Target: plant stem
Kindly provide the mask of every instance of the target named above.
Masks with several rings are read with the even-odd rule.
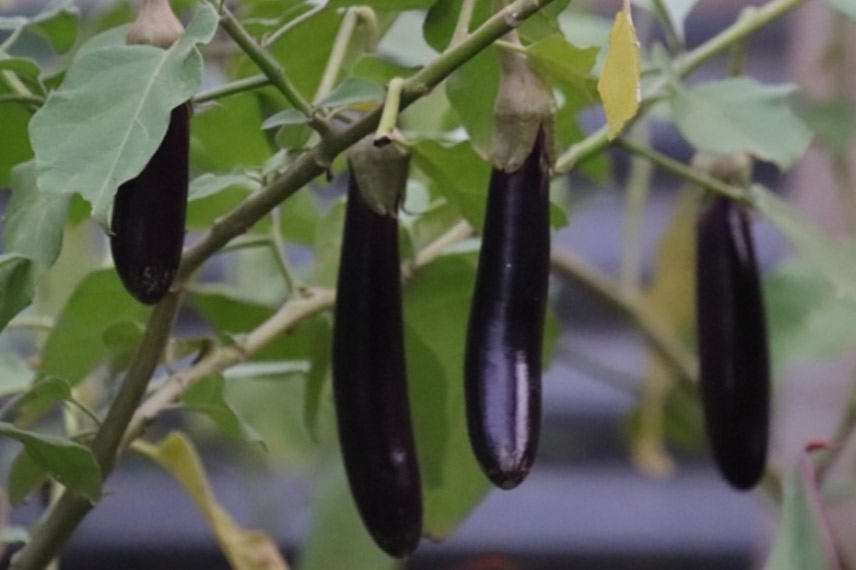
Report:
[[[265,76],[269,79],[271,84],[279,90],[292,106],[307,117],[312,117],[312,107],[297,90],[291,82],[278,62],[264,49],[263,49],[225,6],[220,9],[221,19],[221,26],[246,54],[259,68]]]
[[[374,145],[386,144],[392,141],[394,132],[396,128],[401,105],[401,95],[405,82],[402,78],[395,77],[389,82],[381,116],[375,134]]]
[[[198,94],[193,98],[193,103],[198,105],[229,96],[253,90],[271,85],[271,80],[266,76],[261,74],[255,76],[227,83]]]
[[[306,22],[313,17],[324,10],[326,6],[322,4],[289,21],[272,34],[263,40],[262,47],[266,48],[273,44],[285,35],[302,24]]]
[[[323,74],[318,86],[314,100],[316,104],[325,98],[332,90],[336,83],[356,26],[358,19],[357,9],[351,8],[346,11],[341,23]]]
[[[629,153],[646,159],[660,167],[684,178],[706,189],[716,192],[736,201],[746,204],[751,206],[751,201],[747,193],[738,187],[727,184],[699,170],[675,160],[650,148],[622,138],[617,141],[618,145]]]
[[[334,133],[296,160],[288,170],[214,224],[209,232],[185,252],[173,288],[180,289],[191,275],[202,263],[314,178],[324,173],[331,159],[374,130],[380,120],[380,107],[343,131]],[[109,475],[118,456],[119,446],[167,341],[171,325],[179,307],[179,295],[171,293],[154,308],[142,341],[107,417],[97,433],[92,446],[105,478]],[[402,109],[426,94],[454,71],[506,33],[553,0],[517,0],[498,12],[458,45],[442,54],[405,82],[401,103]],[[41,570],[61,549],[93,505],[84,497],[67,490],[34,531],[30,541],[18,552],[12,565],[13,570]],[[269,57],[227,12],[223,11],[223,28],[243,39],[242,49],[256,50],[251,54],[274,66],[268,69],[276,77],[284,78],[275,61],[266,61]]]
[[[270,243],[275,262],[284,280],[289,296],[293,296],[297,292],[296,280],[293,274],[288,260],[286,256],[286,245],[280,225],[281,223],[281,211],[279,205],[271,211],[271,220]]]
[[[467,37],[472,20],[476,3],[476,0],[463,0],[459,14],[450,44],[453,46],[457,45]]]
[[[21,104],[31,108],[35,107],[37,108],[44,104],[44,98],[37,95],[22,94],[18,95],[0,95],[0,104]]]
[[[571,252],[554,248],[551,254],[551,267],[560,275],[583,286],[607,302],[631,319],[651,346],[678,374],[682,379],[694,383],[697,378],[697,364],[695,356],[685,348],[681,342],[665,329],[655,315],[650,312],[640,296],[624,294],[608,277],[603,275]]]
[[[653,171],[651,162],[634,155],[630,164],[625,201],[619,281],[622,291],[627,294],[635,294],[639,292],[642,266],[642,229],[645,211],[649,195]],[[641,123],[628,133],[627,138],[646,144],[649,139],[649,129],[646,123]]]
[[[140,402],[169,337],[170,330],[179,305],[179,295],[171,292],[153,309],[143,338],[117,395],[95,436],[91,448],[105,478],[111,472],[116,460],[120,443],[126,428]],[[31,539],[13,560],[11,567],[17,570],[38,570],[45,567],[67,541],[80,522],[93,507],[89,500],[67,489],[62,496],[47,513],[44,520],[31,535]]]
[[[703,44],[676,59],[674,63],[672,73],[679,77],[686,77],[704,63],[774,20],[783,16],[808,0],[772,0],[760,8],[746,8],[733,24]],[[568,173],[580,162],[605,149],[609,144],[607,127],[603,126],[578,143],[569,147],[557,160],[554,170],[557,174]],[[649,109],[651,104],[664,96],[668,87],[668,78],[663,77],[653,85],[644,96],[637,116],[628,123],[627,128]]]

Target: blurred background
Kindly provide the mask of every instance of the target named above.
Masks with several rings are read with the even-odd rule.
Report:
[[[554,361],[544,380],[545,411],[539,460],[528,480],[514,492],[492,491],[452,537],[438,544],[426,540],[405,567],[414,570],[594,570],[751,569],[763,566],[777,519],[763,491],[735,493],[717,476],[697,433],[672,433],[668,448],[651,450],[628,439],[629,423],[638,420],[639,400],[644,397],[649,364],[644,342],[619,311],[579,285],[556,277],[552,289],[562,330]],[[178,568],[228,568],[217,543],[197,508],[168,473],[130,454],[108,481],[108,496],[85,522],[69,545],[61,568],[71,570]],[[809,110],[814,102],[853,99],[856,92],[854,29],[820,2],[809,2],[790,16],[765,28],[745,45],[745,73],[769,83],[796,82],[802,90],[798,104]],[[304,469],[287,469],[203,435],[199,441],[214,489],[223,506],[245,527],[265,529],[290,556],[300,551],[312,526],[311,499],[328,487]],[[831,439],[850,394],[855,357],[851,355],[821,362],[792,361],[778,376],[771,464],[788,469],[808,441]],[[567,181],[574,212],[569,226],[554,235],[555,242],[579,254],[609,276],[618,276],[626,184],[640,166],[620,151],[612,151],[616,176],[607,188],[582,178]],[[770,164],[757,164],[755,179],[783,195],[834,236],[850,235],[852,216],[842,208],[842,191],[853,175],[852,146],[842,155],[817,144],[793,172],[784,177]],[[683,181],[655,168],[641,236],[643,275],[652,278],[659,243],[685,187]],[[701,0],[688,18],[685,31],[688,47],[698,45],[732,23],[747,2],[735,0]],[[759,256],[768,275],[790,254],[786,242],[761,220],[755,226]],[[692,150],[673,127],[653,121],[650,136],[655,148],[683,162],[690,161]],[[620,2],[574,2],[581,14],[609,23]],[[727,56],[706,65],[692,77],[694,81],[727,76]],[[0,1],[6,13],[36,12],[44,3],[34,0]],[[42,508],[33,502],[12,512],[13,523],[23,524],[36,519]],[[187,311],[177,325],[179,334],[192,334],[203,326],[198,316]],[[659,29],[644,21],[648,14],[637,9],[639,33],[658,38]],[[86,11],[99,12],[115,2],[77,2]],[[342,494],[325,497],[324,504],[334,508],[351,500]],[[831,513],[843,523],[852,518],[851,507],[844,505]],[[9,193],[0,189],[0,212]],[[849,455],[836,465],[850,470]],[[413,23],[400,22],[402,35]],[[591,127],[603,119],[592,114]],[[334,187],[321,197],[338,195]]]

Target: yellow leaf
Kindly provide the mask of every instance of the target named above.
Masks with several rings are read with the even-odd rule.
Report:
[[[672,221],[660,241],[657,262],[657,273],[653,283],[646,293],[644,299],[651,314],[656,315],[663,326],[678,338],[686,337],[693,325],[695,314],[695,290],[693,277],[695,269],[695,224],[700,196],[699,192],[689,191],[674,212]],[[631,443],[634,464],[642,471],[656,478],[666,478],[673,474],[674,464],[664,444],[664,417],[666,404],[675,385],[675,374],[656,352],[651,350],[648,359],[648,372],[641,398],[640,423]]]
[[[598,90],[603,103],[608,125],[608,137],[610,141],[620,135],[624,127],[636,114],[639,108],[641,98],[640,85],[640,47],[633,24],[629,1],[625,0],[623,9],[617,14],[610,35],[608,52],[598,85]]]
[[[173,475],[181,484],[198,507],[216,535],[221,547],[233,570],[288,570],[288,566],[275,544],[264,532],[246,530],[238,525],[218,502],[209,483],[201,460],[192,442],[179,432],[172,432],[155,446],[139,442],[134,444],[134,449],[153,459]]]

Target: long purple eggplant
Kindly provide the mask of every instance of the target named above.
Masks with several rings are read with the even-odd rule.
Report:
[[[545,133],[541,130],[528,157],[519,169],[510,174],[494,168],[490,182],[480,256],[469,321],[465,362],[465,387],[468,429],[473,450],[484,472],[497,487],[508,489],[517,486],[527,475],[534,460],[540,430],[542,341],[548,288],[550,240],[549,231],[549,165]]]
[[[340,444],[350,488],[362,520],[376,543],[392,557],[405,557],[416,548],[422,532],[422,502],[420,476],[412,428],[407,387],[402,318],[400,265],[398,245],[397,198],[388,210],[380,211],[368,202],[352,165],[338,278],[333,344],[333,383]]]
[[[157,150],[139,175],[121,185],[114,199],[112,216],[110,245],[117,271],[126,289],[139,301],[146,304],[156,303],[168,293],[180,261],[184,237],[188,182],[190,104],[182,104],[172,110],[167,131]]]
[[[746,212],[740,204],[717,195],[708,204],[700,217],[697,228],[697,307],[701,392],[708,437],[716,464],[726,481],[738,490],[750,489],[758,483],[764,472],[768,444],[770,387],[768,345],[764,304],[752,238]]]

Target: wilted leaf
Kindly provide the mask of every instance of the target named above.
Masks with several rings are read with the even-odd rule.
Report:
[[[179,432],[172,432],[156,445],[136,448],[162,466],[179,482],[200,510],[219,541],[222,550],[234,570],[288,570],[288,566],[278,549],[275,542],[265,533],[258,531],[250,531],[239,526],[217,500],[210,485],[201,460],[192,442]]]
[[[608,52],[598,85],[598,91],[601,95],[608,124],[609,138],[613,139],[620,135],[624,127],[638,112],[641,99],[640,77],[641,73],[640,48],[633,23],[629,1],[625,0],[623,9],[617,13],[610,35]]]

